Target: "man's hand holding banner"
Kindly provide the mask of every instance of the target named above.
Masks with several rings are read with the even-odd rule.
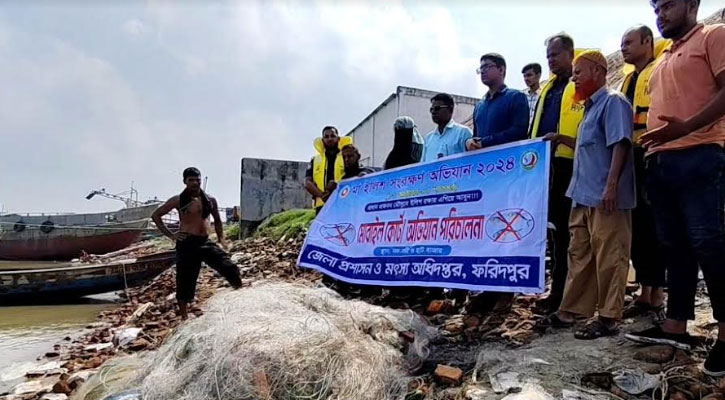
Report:
[[[418,164],[341,182],[310,228],[298,262],[300,266],[312,268],[345,282],[370,285],[439,287],[508,292],[540,293],[544,291],[544,265],[546,238],[550,146],[539,140],[532,140],[454,156],[426,164]]]

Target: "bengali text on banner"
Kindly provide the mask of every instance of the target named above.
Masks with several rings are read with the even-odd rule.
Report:
[[[311,226],[300,254],[299,265],[317,270],[332,277],[349,283],[391,286],[418,286],[535,293],[544,292],[544,266],[546,238],[550,149],[548,143],[540,140],[531,140],[444,158],[431,163],[408,166],[341,182]]]

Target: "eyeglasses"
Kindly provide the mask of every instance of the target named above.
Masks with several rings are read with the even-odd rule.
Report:
[[[443,106],[433,106],[429,109],[431,113],[435,113],[441,110],[442,109],[450,108],[450,106],[445,105]]]
[[[497,65],[493,64],[485,64],[480,67],[476,69],[476,73],[479,74],[492,68],[497,67]]]

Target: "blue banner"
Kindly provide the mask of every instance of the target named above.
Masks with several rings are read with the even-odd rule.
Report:
[[[543,293],[544,287],[550,149],[548,143],[536,139],[452,156],[429,163],[399,168],[341,182],[311,226],[298,261],[298,265],[316,270],[348,283],[392,286],[416,286],[533,293]]]

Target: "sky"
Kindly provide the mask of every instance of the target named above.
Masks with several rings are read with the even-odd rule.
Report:
[[[239,203],[240,160],[245,157],[308,161],[313,153],[312,142],[324,125],[335,125],[346,134],[400,85],[481,98],[486,91],[475,73],[481,54],[498,51],[507,59],[509,87],[523,88],[520,70],[527,62],[539,62],[546,69],[544,39],[563,30],[573,36],[577,47],[594,47],[609,53],[618,50],[621,34],[633,24],[644,23],[655,29],[653,12],[648,0],[571,1],[557,0],[476,1],[472,0],[300,1],[84,1],[3,0],[0,15],[0,208],[7,212],[80,212],[113,210],[124,204],[103,198],[84,199],[91,190],[103,188],[112,193],[127,191],[133,181],[141,200],[170,197],[183,189],[181,170],[196,165],[208,179],[207,191],[218,198],[222,207]],[[721,0],[701,0],[699,18],[705,18],[722,6]]]

